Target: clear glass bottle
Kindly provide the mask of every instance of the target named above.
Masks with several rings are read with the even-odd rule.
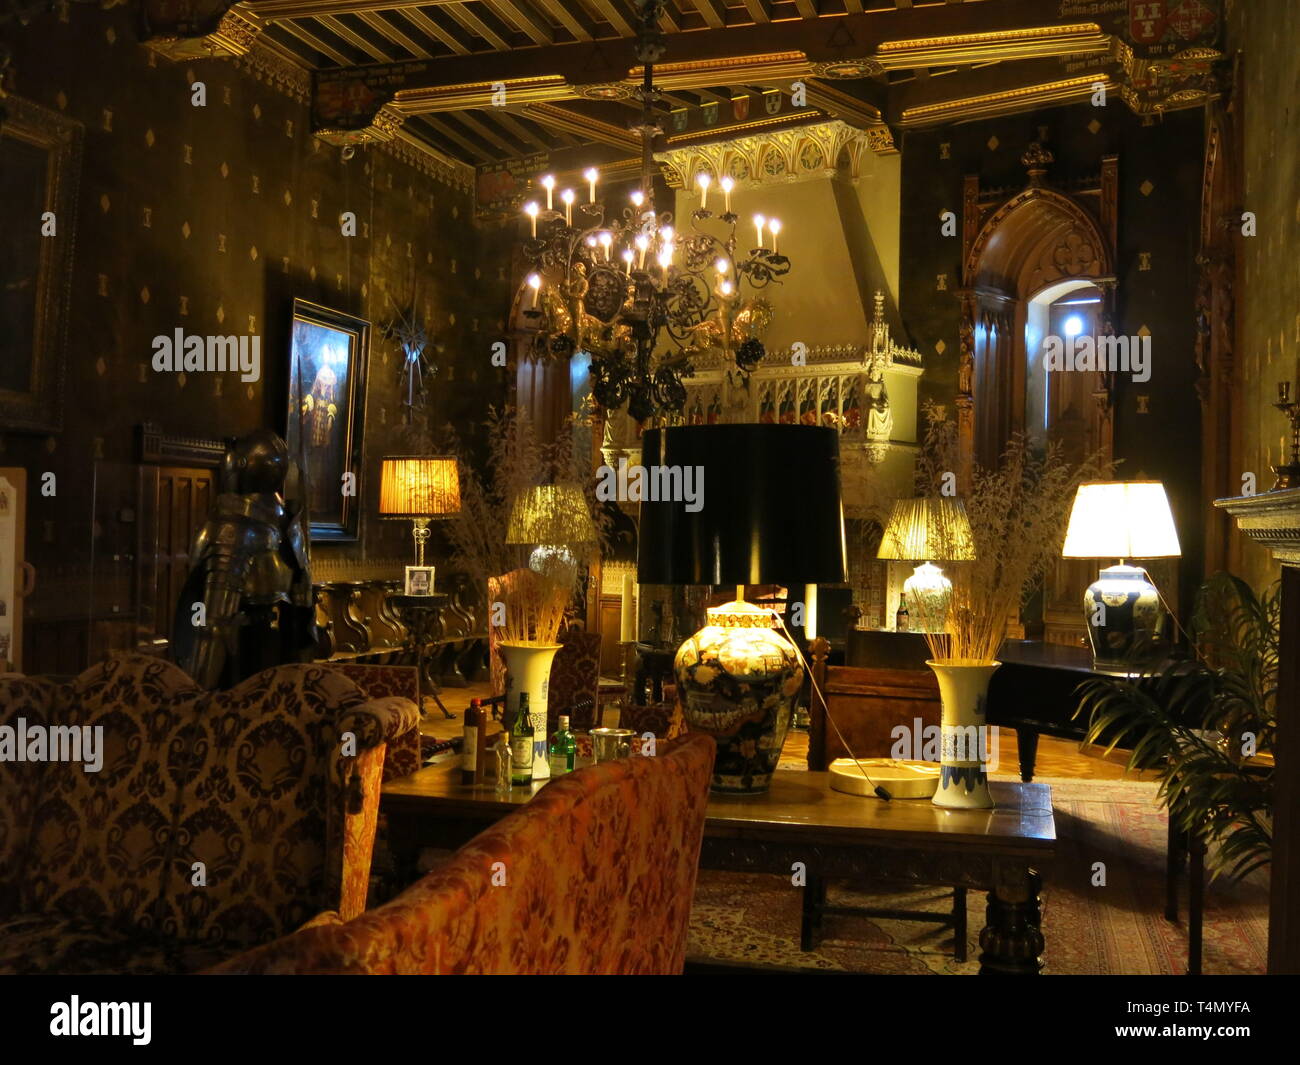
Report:
[[[511,737],[508,731],[504,730],[498,734],[498,741],[493,749],[496,761],[495,790],[501,794],[509,794],[511,788],[512,762]]]
[[[551,739],[548,751],[548,759],[551,776],[555,777],[574,770],[577,746],[575,737],[569,729],[569,716],[559,714],[557,731]]]

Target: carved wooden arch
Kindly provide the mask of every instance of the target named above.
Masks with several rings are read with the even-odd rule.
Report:
[[[1009,243],[1007,260],[1020,251],[1028,256],[1062,234],[1084,236],[1095,253],[1088,262],[1078,263],[1079,269],[1060,269],[1058,276],[1019,293],[1019,298],[1027,298],[1056,281],[1074,277],[1089,277],[1099,280],[1113,275],[1114,255],[1113,238],[1108,239],[1094,216],[1069,196],[1048,188],[1031,186],[1009,199],[991,215],[981,228],[966,255],[963,271],[964,285],[977,286],[987,268],[985,258],[993,238],[1023,228],[1016,225],[1029,214],[1059,213],[1060,222],[1051,229],[1029,234],[1025,239]],[[1018,269],[1016,281],[1022,280]]]
[[[1112,156],[1104,158],[1098,181],[1072,195],[1047,185],[1044,178],[1052,154],[1034,143],[1022,158],[1030,174],[1026,187],[1005,198],[998,194],[981,198],[978,175],[966,177],[963,208],[963,286],[957,294],[961,302],[959,366],[956,405],[962,467],[958,479],[968,485],[974,462],[993,463],[1006,436],[1022,427],[1025,372],[1024,332],[1030,299],[1050,286],[1068,280],[1089,280],[1103,291],[1102,332],[1111,333],[1115,319],[1114,267],[1117,253],[1118,160]],[[1088,436],[1108,459],[1112,452],[1113,375],[1098,374],[1093,394],[1096,403]],[[981,431],[976,423],[977,401],[987,421]],[[1085,195],[1097,205],[1089,208]]]

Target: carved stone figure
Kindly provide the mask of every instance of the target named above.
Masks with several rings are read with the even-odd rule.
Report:
[[[210,516],[197,535],[190,555],[192,568],[178,600],[173,629],[175,660],[204,688],[228,687],[263,669],[283,662],[309,660],[317,644],[309,558],[309,528],[301,477],[283,439],[269,430],[259,430],[233,442],[227,450],[219,477],[219,491]]]

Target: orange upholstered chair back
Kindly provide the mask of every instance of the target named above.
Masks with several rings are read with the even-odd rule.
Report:
[[[554,780],[525,805],[462,847],[448,863],[381,907],[347,923],[308,928],[222,965],[223,972],[314,972],[402,974],[672,974],[682,970],[714,754],[713,739],[699,734],[659,747],[659,757],[610,761]]]

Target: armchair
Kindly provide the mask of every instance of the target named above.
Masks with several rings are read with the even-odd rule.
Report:
[[[318,924],[226,962],[212,971],[224,973],[468,974],[625,974],[680,973],[684,964],[688,920],[694,889],[714,755],[713,739],[697,733],[660,749],[659,757],[618,760],[579,770],[550,782],[529,802],[462,847],[447,864],[412,886],[393,901],[350,922]]]

